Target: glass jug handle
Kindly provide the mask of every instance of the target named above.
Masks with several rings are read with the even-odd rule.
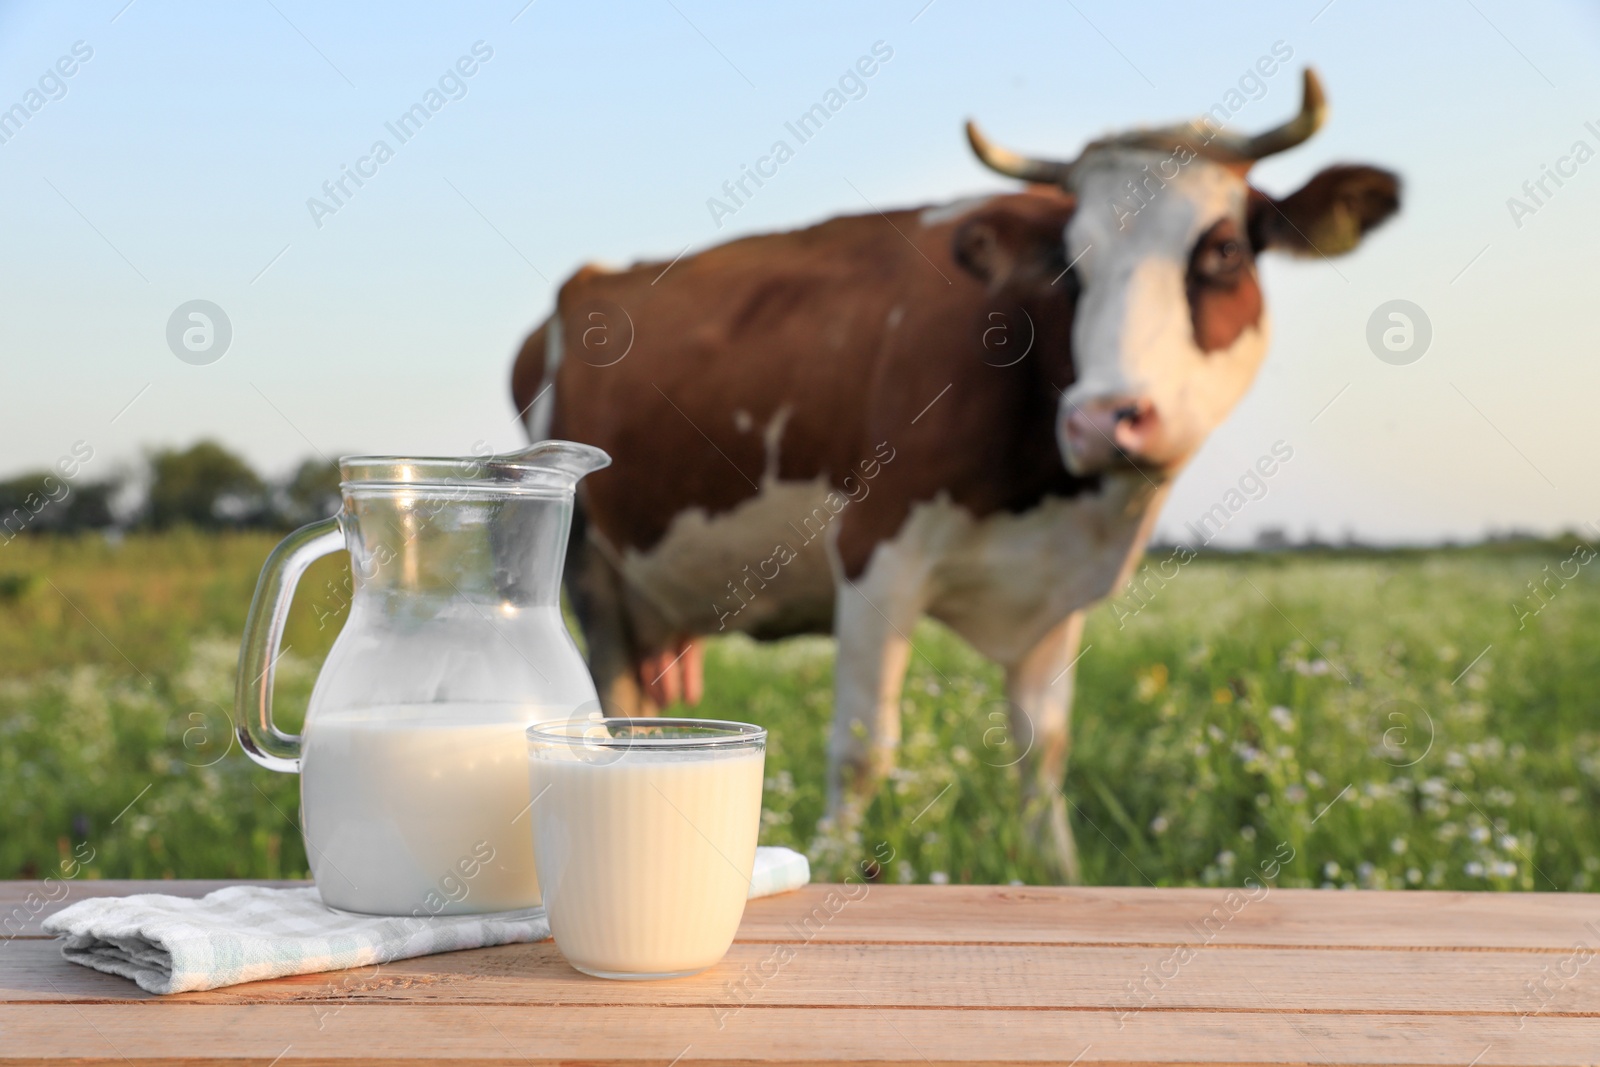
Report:
[[[272,770],[294,773],[300,769],[301,737],[280,731],[272,721],[271,706],[276,662],[295,586],[312,561],[344,548],[344,536],[337,516],[301,527],[288,535],[275,547],[264,564],[245,623],[236,690],[235,717],[236,730],[244,751],[256,762]]]

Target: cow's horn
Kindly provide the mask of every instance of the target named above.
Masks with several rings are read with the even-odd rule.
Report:
[[[1064,184],[1072,168],[1072,164],[1026,157],[993,144],[978,129],[975,123],[969,120],[966,124],[966,132],[970,143],[976,155],[985,165],[1004,175],[1030,182],[1041,183]]]
[[[1327,104],[1321,83],[1313,69],[1307,66],[1303,73],[1303,93],[1300,111],[1291,119],[1278,127],[1250,137],[1241,138],[1236,148],[1240,156],[1246,159],[1255,160],[1295,147],[1308,139],[1321,127],[1327,116]]]

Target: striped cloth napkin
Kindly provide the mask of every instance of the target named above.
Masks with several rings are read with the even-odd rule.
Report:
[[[93,898],[80,901],[45,920],[44,931],[61,939],[63,956],[69,961],[130,979],[147,992],[162,994],[204,990],[283,976],[359,967],[430,954],[546,939],[551,933],[542,909],[522,919],[491,916],[363,917],[329,910],[314,887],[283,889],[235,885],[196,899],[157,894]],[[807,857],[784,847],[758,847],[749,896],[755,898],[796,889],[810,882]]]

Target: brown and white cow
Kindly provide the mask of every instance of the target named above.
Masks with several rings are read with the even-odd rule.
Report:
[[[972,147],[993,170],[1032,183],[1025,191],[928,208],[837,218],[800,231],[740,239],[690,256],[613,271],[586,266],[561,286],[554,314],[526,340],[513,373],[513,396],[532,436],[576,439],[608,450],[615,465],[585,480],[567,579],[603,702],[611,713],[639,713],[701,694],[698,636],[735,630],[763,638],[831,630],[839,643],[829,779],[830,812],[856,816],[895,757],[902,680],[917,619],[931,614],[1004,667],[1014,736],[1032,741],[1024,767],[1029,821],[1060,876],[1076,879],[1076,861],[1062,792],[1074,663],[1088,607],[1127,580],[1175,474],[1250,387],[1269,336],[1254,258],[1268,249],[1318,257],[1346,253],[1398,207],[1397,177],[1370,166],[1330,166],[1282,200],[1253,189],[1245,178],[1253,161],[1306,140],[1325,116],[1320,84],[1308,69],[1301,112],[1280,128],[1249,138],[1201,122],[1101,139],[1069,164],[1028,159],[992,146],[969,124]]]

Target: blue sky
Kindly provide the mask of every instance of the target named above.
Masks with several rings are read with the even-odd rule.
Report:
[[[455,453],[520,444],[506,385],[519,340],[548,310],[553,286],[583,262],[666,258],[740,234],[795,227],[838,213],[928,203],[1008,186],[970,158],[959,125],[973,115],[1002,143],[1064,157],[1107,129],[1186,118],[1212,106],[1279,40],[1322,73],[1332,106],[1330,124],[1310,144],[1256,168],[1255,183],[1282,195],[1330,161],[1368,161],[1400,170],[1407,184],[1404,213],[1357,254],[1333,263],[1271,261],[1263,270],[1276,339],[1256,388],[1183,476],[1161,525],[1170,534],[1204,510],[1279,439],[1296,454],[1228,531],[1235,541],[1266,525],[1405,541],[1600,521],[1592,431],[1600,377],[1592,324],[1600,216],[1600,157],[1584,164],[1517,226],[1506,202],[1581,139],[1599,151],[1600,21],[1593,6],[1480,0],[1429,3],[1041,4],[909,0],[878,4],[736,5],[694,0],[353,5],[257,0],[225,5],[114,0],[81,4],[10,3],[0,9],[0,109],[22,100],[80,40],[93,53],[0,148],[5,311],[0,327],[0,473],[49,465],[83,439],[96,449],[85,476],[108,473],[146,447],[216,436],[274,474],[315,450]],[[705,204],[878,41],[893,49],[865,90],[720,228]],[[1406,367],[1379,362],[1364,341],[1369,315],[1392,298],[1416,302],[1434,326],[1428,354]],[[168,316],[194,298],[222,306],[234,329],[227,354],[206,366],[177,360],[165,341]],[[420,132],[402,145],[384,129],[480,43],[492,53]],[[334,213],[315,220],[306,203],[384,137],[395,151]],[[1298,104],[1293,72],[1275,77],[1236,117],[1245,129],[1275,124]]]

